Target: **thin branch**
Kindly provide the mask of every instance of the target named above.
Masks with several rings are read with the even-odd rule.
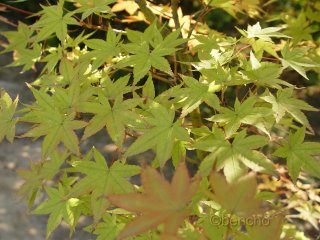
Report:
[[[200,14],[196,20],[195,24],[190,28],[187,38],[188,40],[191,37],[192,33],[198,24],[203,18],[206,15],[211,11],[214,9],[208,6],[211,4],[212,0],[206,5],[205,6],[203,10],[202,10]]]
[[[14,23],[9,21],[8,19],[1,16],[0,17],[0,21],[14,27],[18,27],[18,25]]]
[[[160,76],[157,74],[153,72],[151,72],[152,76],[152,78],[168,84],[170,85],[174,85],[174,82],[173,81],[169,81],[167,78]],[[122,68],[120,69],[127,71],[127,72],[131,72],[134,71],[130,68]]]
[[[180,29],[181,28],[179,20],[178,12],[178,8],[180,1],[181,0],[171,0],[172,18],[173,17],[174,22],[176,30]]]
[[[0,3],[0,6],[2,6],[8,9],[10,9],[14,11],[22,13],[28,15],[33,15],[36,13],[31,12],[21,9],[15,7],[2,3]]]
[[[79,22],[81,26],[89,29],[104,31],[108,31],[109,28],[108,25],[101,26],[97,25],[89,24],[83,21],[81,21]],[[113,31],[117,33],[126,34],[126,31],[112,28]]]

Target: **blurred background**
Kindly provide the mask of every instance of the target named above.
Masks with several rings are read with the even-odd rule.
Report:
[[[0,240],[36,240],[45,239],[46,216],[35,216],[30,214],[25,202],[17,196],[16,192],[23,182],[16,173],[16,169],[23,169],[28,167],[30,161],[39,161],[41,156],[40,141],[31,142],[31,140],[17,138],[12,145],[4,141],[0,145]],[[302,40],[311,41],[310,48],[319,48],[320,40],[320,1],[296,0],[286,0],[272,1],[261,1],[264,11],[259,14],[263,17],[262,24],[267,25],[280,23],[287,24],[287,31],[294,34]],[[34,81],[41,71],[41,64],[36,66],[35,70],[21,74],[21,67],[7,67],[13,60],[12,52],[0,55],[0,88],[4,88],[13,98],[18,94],[22,103],[30,103],[33,99],[25,83]],[[21,21],[27,24],[31,24],[37,19],[30,15],[41,10],[41,5],[55,4],[57,1],[30,0],[26,1],[22,0],[13,1],[0,0],[0,33],[16,29],[17,23]],[[320,77],[319,70],[307,71],[308,81],[294,71],[286,71],[281,78],[298,86],[297,95],[316,108],[320,108]],[[205,16],[203,20],[210,28],[234,36],[240,36],[235,27],[246,29],[248,24],[255,24],[260,18],[251,18],[247,15],[237,15],[238,19],[221,9],[215,9]],[[310,122],[315,131],[315,135],[308,138],[314,141],[320,141],[320,118],[318,112],[306,112]],[[191,14],[201,9],[201,1],[195,0],[181,0],[182,12],[186,15]],[[106,155],[114,150],[113,144],[106,144],[109,140],[105,134],[98,134],[91,140],[105,150]],[[69,239],[69,228],[62,224],[50,239]],[[116,23],[117,28],[123,29],[127,27],[144,30],[145,24],[140,21],[133,22]],[[307,222],[301,222],[301,228],[305,230],[310,237],[317,236],[317,231]],[[80,230],[70,239],[95,239],[95,236]],[[168,7],[169,0],[153,0],[152,3],[161,7]],[[17,136],[23,133],[27,130],[22,124],[17,127]],[[0,46],[5,46],[6,40],[0,35]],[[320,63],[320,53],[317,62]],[[125,12],[120,14],[129,15]],[[55,45],[54,40],[51,44]],[[82,223],[85,224],[85,218]]]

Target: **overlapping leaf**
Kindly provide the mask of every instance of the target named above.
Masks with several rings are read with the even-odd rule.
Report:
[[[257,102],[255,97],[252,96],[248,98],[241,104],[237,98],[235,101],[234,110],[223,107],[220,108],[220,114],[216,114],[207,120],[215,122],[219,122],[226,123],[224,127],[225,131],[227,137],[229,137],[235,133],[239,128],[241,124],[248,124],[254,126],[259,129],[265,133],[269,135],[269,131],[267,129],[267,124],[266,119],[271,113],[270,109],[263,107],[259,106],[255,106],[256,102]]]
[[[244,176],[240,178],[236,181],[231,184],[226,181],[225,177],[218,173],[215,172],[210,175],[210,183],[212,190],[211,198],[216,202],[224,209],[228,211],[228,213],[243,217],[247,217],[259,212],[261,212],[261,207],[262,201],[256,197],[257,189],[257,185],[256,178],[254,174],[249,174]]]
[[[154,101],[150,109],[151,117],[145,120],[150,127],[142,130],[144,133],[132,144],[131,144],[126,153],[127,156],[132,156],[144,152],[149,149],[155,147],[156,156],[160,163],[160,166],[163,166],[167,160],[171,157],[174,143],[178,138],[178,140],[189,141],[190,139],[187,130],[181,126],[181,120],[174,121],[175,113],[173,109],[168,109],[161,105],[155,102]]]
[[[122,145],[125,135],[125,125],[134,123],[138,118],[138,116],[132,109],[142,101],[139,99],[134,99],[122,100],[122,95],[118,96],[112,106],[110,104],[107,98],[100,93],[99,92],[98,103],[90,102],[87,103],[82,106],[81,111],[89,112],[94,114],[94,117],[89,121],[88,125],[85,130],[83,138],[87,138],[91,136],[103,128],[106,127],[106,128],[112,139],[118,146]]]
[[[177,98],[178,103],[183,106],[182,109],[181,118],[186,116],[198,107],[203,102],[207,103],[211,107],[216,109],[220,109],[220,101],[214,92],[220,87],[213,82],[210,83],[206,82],[200,82],[195,79],[191,77],[185,76],[181,76],[186,86],[185,88],[182,88],[172,93],[172,96]]]
[[[284,68],[290,67],[296,71],[302,76],[307,79],[308,79],[305,68],[319,67],[320,65],[305,57],[306,51],[306,49],[299,48],[289,49],[288,45],[286,45],[281,51],[282,57],[281,61]]]
[[[0,34],[6,37],[9,43],[6,47],[1,53],[9,52],[12,51],[20,49],[25,49],[27,45],[30,40],[30,35],[31,37],[32,32],[29,26],[21,22],[19,22],[18,26],[17,31],[13,31],[1,32]]]
[[[80,4],[80,7],[75,11],[82,13],[81,21],[82,20],[83,20],[94,13],[100,16],[107,16],[111,14],[111,9],[109,5],[117,1],[115,0],[95,0],[91,1],[85,0],[77,0],[77,4]]]
[[[65,147],[69,149],[72,153],[79,154],[79,141],[77,136],[74,131],[75,130],[85,127],[87,123],[79,120],[75,120],[75,113],[67,115],[60,112],[57,107],[54,103],[54,99],[42,91],[31,88],[32,91],[36,99],[37,103],[36,107],[31,106],[28,113],[24,115],[21,119],[22,121],[29,122],[34,124],[33,128],[23,135],[23,137],[28,137],[37,138],[44,135],[44,139],[42,143],[42,156],[43,158],[47,156],[57,147],[60,142],[64,143]]]
[[[122,163],[119,161],[114,162],[109,168],[104,157],[95,149],[93,149],[93,155],[94,161],[90,161],[90,157],[87,159],[73,162],[72,164],[74,168],[73,171],[85,174],[86,176],[77,183],[75,185],[71,191],[73,195],[77,196],[87,192],[91,192],[91,204],[95,221],[98,221],[108,206],[107,198],[104,198],[110,194],[123,193],[133,192],[133,188],[132,183],[128,182],[128,178],[139,173],[140,171],[140,167],[133,165],[129,165]]]
[[[212,134],[197,139],[195,146],[198,149],[210,152],[210,154],[204,159],[200,165],[200,172],[204,175],[209,175],[214,164],[219,169],[223,168],[228,181],[232,182],[247,171],[245,166],[257,171],[261,171],[264,170],[270,173],[275,174],[273,165],[265,155],[255,149],[259,148],[269,143],[265,137],[256,135],[246,136],[246,132],[244,130],[238,133],[233,140],[232,143],[228,140],[222,130],[214,127]]]
[[[180,164],[173,177],[171,184],[164,179],[154,168],[148,167],[142,171],[141,179],[144,190],[143,194],[134,193],[130,194],[114,195],[109,197],[110,202],[116,206],[139,214],[132,222],[128,223],[119,235],[117,239],[123,239],[129,236],[137,235],[154,228],[160,224],[164,224],[164,229],[162,235],[162,239],[175,239],[179,227],[188,215],[188,204],[197,190],[199,182],[198,180],[192,181],[188,175],[188,172],[185,164]]]
[[[303,101],[292,97],[293,92],[293,88],[288,88],[280,91],[278,91],[276,96],[270,93],[265,94],[267,95],[261,97],[261,100],[262,99],[271,104],[272,104],[272,108],[274,116],[276,120],[276,122],[278,122],[284,117],[286,113],[288,113],[298,122],[308,127],[308,129],[312,131],[312,129],[307,118],[303,112],[300,110],[311,111],[317,111],[319,110],[315,108]]]
[[[46,187],[45,189],[48,196],[48,199],[41,204],[34,210],[32,212],[35,214],[50,214],[47,224],[47,233],[46,240],[50,236],[52,232],[56,229],[62,220],[63,218],[71,227],[73,231],[81,213],[79,208],[81,204],[81,199],[68,197],[68,192],[66,188],[59,184],[58,189],[51,187]]]
[[[305,134],[305,128],[300,128],[294,133],[290,132],[289,136],[287,141],[284,141],[284,145],[275,151],[274,155],[279,157],[286,158],[289,172],[290,175],[294,182],[297,179],[301,170],[302,169],[314,176],[320,178],[320,162],[313,157],[315,155],[320,154],[320,143],[314,142],[304,142]]]
[[[12,143],[14,139],[15,135],[15,127],[18,120],[14,116],[18,102],[18,95],[14,101],[12,101],[12,100],[8,93],[4,92],[6,91],[1,90],[0,93],[0,143],[2,142],[5,137],[8,141]]]
[[[54,33],[62,43],[67,35],[67,25],[79,25],[75,18],[72,17],[73,13],[71,12],[64,15],[63,8],[64,0],[59,0],[58,5],[47,6],[43,6],[43,10],[40,12],[41,16],[39,20],[33,25],[32,24],[32,29],[39,30],[36,37],[37,41],[41,41],[49,37]]]
[[[272,37],[280,38],[285,37],[289,37],[279,32],[279,31],[284,28],[278,27],[273,27],[261,28],[260,24],[258,21],[254,26],[249,25],[246,32],[248,38],[258,38],[263,40],[266,41],[272,42]]]
[[[86,54],[82,56],[81,55],[81,59],[93,59],[92,69],[96,69],[105,63],[109,61],[120,52],[119,46],[120,35],[117,36],[110,26],[107,33],[107,35],[106,40],[98,39],[93,39],[85,40],[84,43],[92,50]]]
[[[169,62],[163,57],[173,53],[176,47],[186,41],[183,39],[178,39],[179,31],[171,32],[164,40],[162,37],[160,32],[157,28],[155,22],[147,28],[144,33],[127,29],[127,33],[128,39],[132,42],[127,44],[123,45],[123,47],[127,52],[133,54],[120,61],[116,66],[120,68],[133,65],[133,70],[135,81],[138,81],[142,78],[147,74],[151,67],[153,67],[161,71],[171,74],[171,68]]]
[[[60,170],[61,166],[68,156],[68,154],[66,153],[59,154],[58,152],[54,152],[50,157],[50,159],[42,162],[36,163],[30,162],[30,170],[24,170],[22,169],[18,170],[18,173],[25,182],[23,184],[19,189],[19,195],[27,196],[29,205],[30,208],[34,202],[38,192],[40,189],[44,181],[48,181],[52,179]]]

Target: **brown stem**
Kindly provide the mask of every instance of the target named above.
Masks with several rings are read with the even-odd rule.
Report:
[[[10,9],[14,11],[22,13],[28,15],[34,15],[35,13],[20,9],[3,3],[0,3],[0,6],[2,6],[8,9]]]
[[[180,29],[181,26],[180,25],[178,13],[178,8],[180,0],[171,0],[172,18],[173,17],[174,22],[176,30]]]
[[[191,36],[193,31],[201,20],[202,20],[204,16],[208,14],[209,12],[213,10],[213,8],[209,7],[209,6],[212,1],[212,0],[206,5],[205,6],[203,10],[202,10],[200,14],[196,20],[195,24],[190,28],[187,38],[189,39]]]

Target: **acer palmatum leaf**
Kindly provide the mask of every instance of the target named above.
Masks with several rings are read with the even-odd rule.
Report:
[[[114,195],[109,196],[109,201],[114,205],[129,211],[134,212],[138,215],[132,222],[128,223],[119,235],[117,239],[123,239],[127,237],[140,234],[150,229],[154,228],[160,224],[164,224],[164,228],[162,236],[163,240],[167,236],[176,236],[177,230],[188,215],[188,211],[187,207],[192,197],[197,190],[199,182],[198,178],[193,180],[189,177],[187,169],[184,163],[179,165],[174,175],[171,183],[165,180],[155,169],[148,167],[143,170],[141,174],[141,179],[144,190],[143,194],[134,193]]]

